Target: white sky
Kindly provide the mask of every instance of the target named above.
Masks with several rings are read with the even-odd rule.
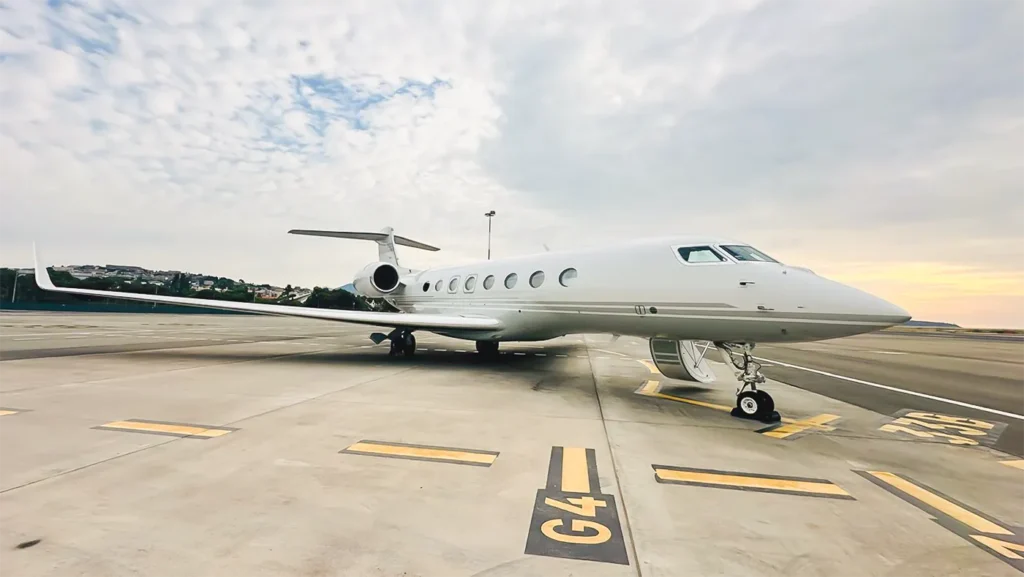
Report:
[[[376,254],[374,244],[289,236],[290,227],[372,231],[391,225],[400,234],[443,247],[439,254],[402,250],[405,265],[423,267],[482,258],[486,251],[486,210],[495,209],[495,256],[588,245],[647,235],[709,233],[742,239],[777,257],[894,300],[919,318],[979,326],[1024,326],[1024,2],[937,0],[794,2],[725,1],[513,2],[253,2],[184,0],[137,2],[3,0],[0,7],[0,264],[26,267],[34,239],[54,264],[126,264],[201,272],[276,284],[340,286]]]

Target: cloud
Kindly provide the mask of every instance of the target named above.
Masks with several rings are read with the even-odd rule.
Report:
[[[404,234],[445,247],[441,253],[403,252],[409,263],[422,266],[481,258],[486,251],[486,210],[496,209],[494,251],[501,255],[608,242],[649,234],[707,232],[745,239],[785,260],[841,274],[873,261],[884,271],[954,270],[975,282],[942,289],[950,309],[943,319],[966,322],[995,312],[958,314],[957,305],[1011,276],[1024,260],[1024,162],[1024,83],[1018,73],[1024,58],[1017,31],[1024,9],[1015,1],[802,3],[775,1],[504,3],[450,2],[419,6],[379,1],[368,6],[198,0],[137,2],[7,0],[0,7],[0,193],[0,249],[5,264],[25,264],[29,242],[39,239],[61,262],[133,262],[279,283],[341,285],[376,252],[374,246],[285,236],[288,228],[378,229],[389,224]],[[889,276],[864,280],[909,309],[927,301],[935,286],[900,284]]]

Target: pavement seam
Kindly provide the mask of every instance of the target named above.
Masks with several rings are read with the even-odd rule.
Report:
[[[587,348],[589,372],[593,384],[600,417],[608,449],[619,498],[623,512],[623,518],[629,537],[629,542],[636,568],[637,577],[642,577],[642,565],[636,547],[636,543],[628,510],[622,482],[620,478],[618,465],[611,442],[607,424],[605,417],[596,375],[594,373],[594,366],[590,356],[590,347],[584,337],[584,344]]]

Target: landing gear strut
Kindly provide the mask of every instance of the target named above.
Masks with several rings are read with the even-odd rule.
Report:
[[[493,358],[498,356],[499,345],[499,341],[476,341],[476,347],[478,352],[483,356]]]
[[[758,384],[764,383],[765,378],[760,371],[761,365],[750,356],[755,345],[746,342],[740,346],[741,363],[737,363],[733,355],[735,345],[724,343],[715,343],[727,365],[733,368],[734,373],[741,384],[737,390],[736,406],[731,412],[732,416],[757,420],[768,423],[781,421],[781,417],[775,409],[773,399],[766,391],[756,389]]]
[[[416,345],[416,340],[411,331],[407,330],[396,330],[390,336],[390,345],[389,356],[394,356],[403,355],[409,357],[415,353]]]

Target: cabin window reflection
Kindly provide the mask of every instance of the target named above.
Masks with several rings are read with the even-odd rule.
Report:
[[[678,252],[683,261],[692,264],[707,263],[724,262],[727,260],[709,246],[692,246],[690,247],[679,247]]]
[[[493,287],[495,280],[494,275],[488,275],[483,282],[483,286],[485,290],[489,290]]]
[[[568,268],[560,273],[559,277],[559,281],[562,286],[568,287],[571,282],[577,277],[577,273],[576,269],[572,268]]]
[[[538,288],[543,284],[545,276],[543,271],[537,271],[532,274],[530,278],[529,283],[533,288]]]
[[[517,278],[518,278],[516,273],[510,273],[505,279],[504,284],[507,289],[511,289],[515,286],[517,282]]]
[[[755,262],[767,262],[775,263],[779,262],[750,246],[740,245],[722,245],[721,248],[727,252],[738,261]]]

